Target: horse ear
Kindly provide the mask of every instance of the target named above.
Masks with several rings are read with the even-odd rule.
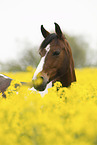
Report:
[[[62,32],[60,27],[57,23],[53,23],[55,24],[55,29],[56,33],[59,38],[62,38]]]
[[[43,26],[42,24],[41,27],[41,32],[44,38],[45,38],[50,34]]]

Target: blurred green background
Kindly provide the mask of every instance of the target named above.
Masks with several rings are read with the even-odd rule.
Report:
[[[84,37],[82,36],[71,36],[65,33],[64,33],[71,47],[74,60],[75,66],[76,68],[89,67],[97,67],[97,56],[96,58],[97,51],[91,48],[90,47],[88,43],[86,42]],[[35,68],[36,68],[40,60],[40,57],[38,53],[39,46],[34,46],[34,47],[28,43],[31,43],[29,42],[25,42],[24,47],[18,54],[17,52],[17,59],[13,59],[6,62],[0,62],[0,70],[3,71],[10,71],[8,72],[17,71],[26,71],[27,66],[31,66]]]

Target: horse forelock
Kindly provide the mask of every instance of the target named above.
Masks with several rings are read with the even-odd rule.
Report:
[[[40,55],[44,49],[44,47],[45,49],[47,45],[50,44],[51,41],[55,38],[57,38],[57,35],[55,33],[49,34],[41,44],[39,50]]]

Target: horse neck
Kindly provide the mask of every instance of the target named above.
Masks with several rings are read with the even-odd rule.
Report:
[[[56,81],[60,81],[61,82],[63,87],[67,87],[71,85],[71,83],[76,81],[75,71],[74,68],[74,64],[72,60],[72,63],[71,63],[67,72],[54,80],[53,83],[53,85]]]
[[[60,76],[59,80],[62,84],[63,87],[67,87],[71,85],[72,82],[76,81],[75,73],[74,69],[72,73],[70,69],[68,72],[61,77]]]

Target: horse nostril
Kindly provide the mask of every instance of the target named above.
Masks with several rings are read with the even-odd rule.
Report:
[[[48,78],[41,76],[40,77],[44,83],[48,83]]]
[[[39,77],[43,80],[44,80],[44,77],[42,76]]]

